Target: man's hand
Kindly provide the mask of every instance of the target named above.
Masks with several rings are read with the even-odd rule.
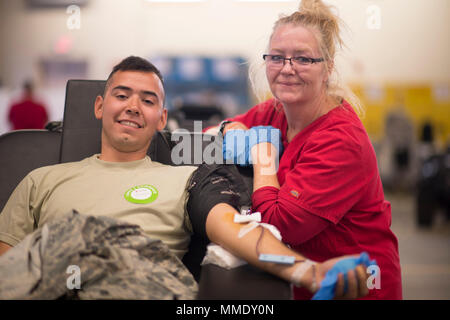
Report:
[[[344,277],[343,273],[338,275],[338,281],[336,286],[335,295],[334,299],[355,299],[360,298],[366,296],[369,292],[367,285],[367,280],[369,276],[364,265],[358,265],[355,270],[350,270],[347,274],[348,287],[346,293],[344,290],[345,286]]]
[[[340,273],[338,275],[334,293],[334,299],[355,299],[363,297],[368,294],[367,280],[369,275],[366,271],[367,266],[363,264],[358,264],[355,269],[351,269],[346,273],[347,283],[345,283],[344,274]],[[326,275],[336,264],[338,262],[348,258],[357,258],[358,255],[354,256],[347,256],[331,259],[316,265],[316,282],[319,290],[320,290],[320,286]]]

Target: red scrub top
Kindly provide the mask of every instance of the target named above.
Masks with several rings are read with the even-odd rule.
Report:
[[[263,222],[273,224],[280,230],[284,242],[311,260],[321,262],[339,256],[367,251],[372,259],[376,259],[380,268],[379,289],[369,290],[368,299],[402,299],[401,274],[397,239],[390,229],[391,221],[391,207],[389,202],[385,201],[374,150],[363,125],[351,106],[345,101],[340,105],[316,120],[294,137],[290,143],[287,142],[287,122],[282,106],[271,99],[252,108],[247,113],[228,120],[243,122],[247,127],[270,125],[281,130],[284,149],[277,174],[281,188],[263,187],[255,191],[252,197],[253,211],[261,211]],[[303,288],[294,288],[295,299],[309,299],[312,295]]]

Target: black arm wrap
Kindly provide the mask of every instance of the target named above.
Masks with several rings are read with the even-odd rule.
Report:
[[[230,205],[239,211],[240,207],[244,205],[250,205],[251,201],[251,195],[238,170],[235,165],[219,165],[215,164],[211,165],[206,164],[202,164],[193,174],[188,187],[189,197],[187,208],[194,232],[207,239],[206,228],[206,219],[211,209],[216,205],[220,203],[225,203]]]

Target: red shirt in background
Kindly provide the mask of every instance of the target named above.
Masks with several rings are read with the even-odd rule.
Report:
[[[273,224],[280,230],[284,242],[310,259],[321,262],[335,257],[367,251],[372,259],[376,259],[380,270],[380,289],[373,289],[369,291],[368,299],[402,299],[401,274],[397,239],[390,229],[391,221],[391,204],[384,200],[384,194],[373,147],[361,122],[351,106],[345,100],[342,104],[316,120],[294,137],[290,143],[287,142],[287,122],[282,106],[271,99],[252,108],[247,113],[228,120],[243,122],[247,127],[270,125],[281,130],[284,149],[277,174],[281,188],[263,187],[255,191],[252,197],[253,211],[261,211],[263,222]],[[295,299],[309,299],[312,295],[303,288],[294,288]]]
[[[24,100],[11,106],[9,113],[9,120],[13,126],[13,130],[26,129],[44,129],[45,126],[48,120],[47,112],[44,106],[35,102],[30,99],[24,99]]]

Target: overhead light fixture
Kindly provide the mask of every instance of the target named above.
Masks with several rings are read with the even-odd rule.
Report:
[[[147,2],[158,3],[191,3],[200,2],[204,2],[207,0],[146,0]]]

